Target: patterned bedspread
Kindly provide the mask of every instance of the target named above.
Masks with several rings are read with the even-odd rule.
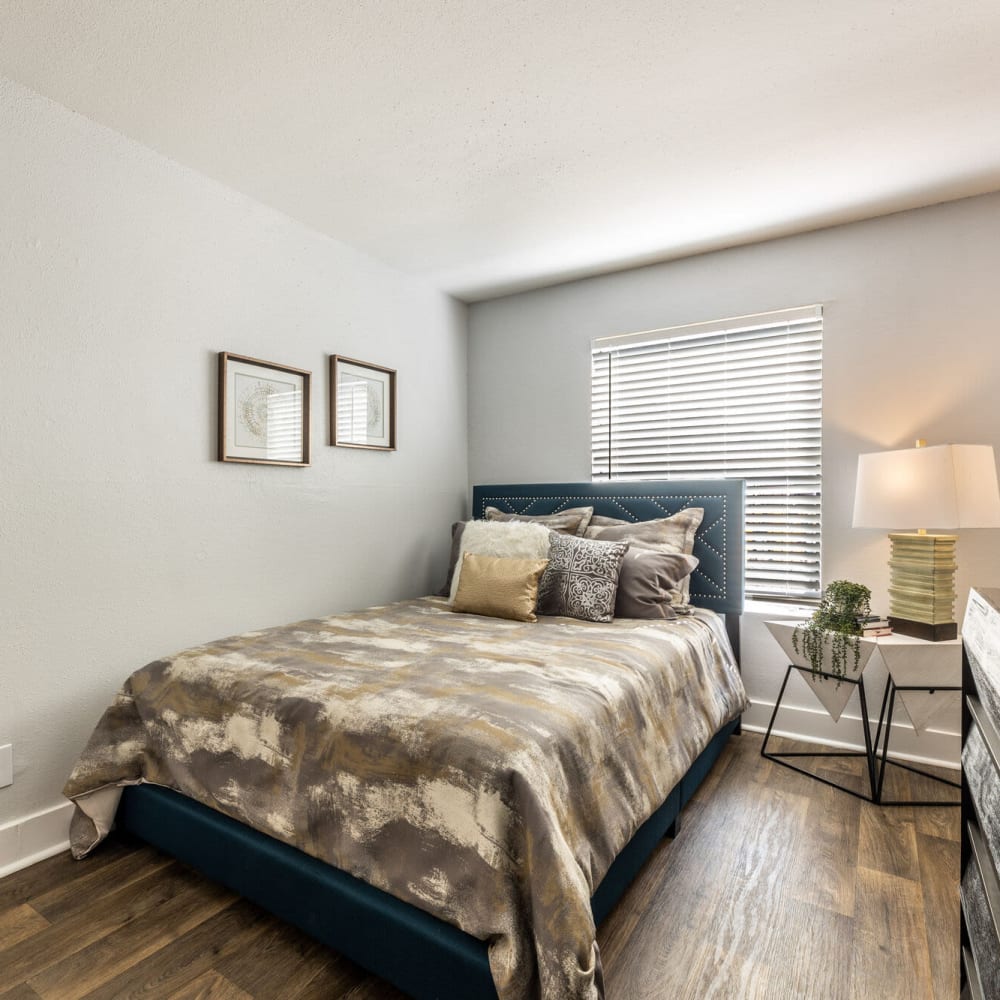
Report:
[[[64,789],[76,805],[70,838],[75,856],[87,854],[110,829],[122,784],[146,781],[167,786],[334,865],[489,942],[490,964],[501,1000],[580,1000],[602,996],[601,969],[589,899],[616,855],[669,792],[716,731],[745,708],[745,693],[718,619],[707,611],[672,622],[621,621],[601,625],[551,617],[532,624],[451,613],[445,601],[427,598],[227,638],[156,661],[133,673],[104,715]]]

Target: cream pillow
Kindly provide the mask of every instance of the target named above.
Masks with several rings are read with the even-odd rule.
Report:
[[[549,548],[549,529],[538,524],[526,522],[484,521],[470,521],[465,524],[452,581],[449,599],[453,603],[460,583],[464,557],[466,553],[504,558],[525,559],[547,559]]]
[[[519,621],[535,622],[539,581],[548,564],[547,559],[527,559],[503,558],[467,553],[463,557],[460,583],[452,606],[454,612],[467,613]]]

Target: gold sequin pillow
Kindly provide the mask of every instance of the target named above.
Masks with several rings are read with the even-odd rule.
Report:
[[[548,564],[548,559],[516,559],[464,553],[458,586],[452,605],[452,611],[529,622],[535,622],[539,581]]]
[[[523,559],[548,559],[550,531],[539,524],[514,522],[471,521],[465,523],[460,537],[457,558],[452,579],[449,600],[453,600],[457,592],[463,568],[463,560],[466,553],[504,558]]]

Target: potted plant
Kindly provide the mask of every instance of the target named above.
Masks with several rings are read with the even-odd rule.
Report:
[[[823,670],[839,679],[846,676],[848,656],[852,656],[854,672],[859,669],[861,646],[858,638],[862,632],[861,621],[870,614],[871,590],[863,585],[845,580],[836,580],[827,585],[821,596],[820,605],[809,621],[796,627],[792,634],[792,643],[795,651],[807,659],[814,675]]]

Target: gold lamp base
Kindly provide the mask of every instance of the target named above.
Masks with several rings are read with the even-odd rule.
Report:
[[[891,549],[890,557],[889,622],[895,632],[931,641],[943,641],[957,637],[957,624],[954,619],[955,593],[954,577],[957,566],[955,559],[956,535],[890,533]]]

